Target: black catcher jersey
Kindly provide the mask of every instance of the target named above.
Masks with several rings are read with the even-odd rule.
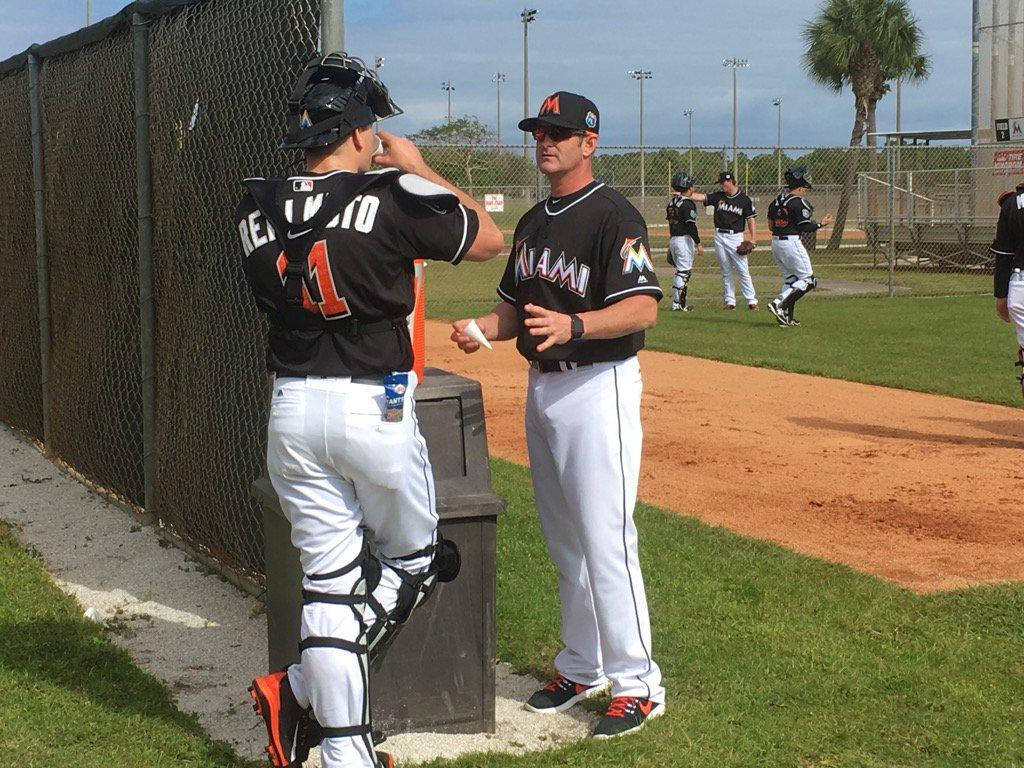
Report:
[[[706,205],[714,208],[714,224],[716,229],[722,229],[737,233],[741,232],[745,229],[747,220],[756,216],[756,210],[750,197],[742,191],[737,191],[735,195],[729,196],[723,191],[716,191],[707,195]]]
[[[1010,275],[1014,269],[1024,269],[1024,184],[1021,184],[1002,202],[994,241],[990,249],[995,258],[994,285],[994,295],[998,298],[1007,298]]]
[[[529,303],[563,313],[579,313],[601,309],[629,296],[650,295],[658,300],[663,296],[651,261],[646,224],[638,211],[621,194],[595,180],[574,194],[545,200],[528,211],[517,224],[512,251],[497,290],[500,297],[516,307],[521,321],[527,317],[524,308]],[[603,362],[627,359],[644,346],[644,332],[639,332],[615,339],[570,341],[538,353],[536,349],[544,338],[531,336],[521,324],[517,344],[518,350],[526,359],[583,362]]]
[[[420,258],[458,263],[477,235],[477,214],[464,208],[450,192],[417,176],[391,170],[362,173],[339,171],[323,174],[306,174],[278,180],[246,180],[247,191],[234,215],[241,242],[245,275],[257,303],[269,320],[267,369],[281,376],[333,376],[364,375],[409,370],[414,360],[406,318],[414,307],[414,260]],[[286,294],[288,261],[281,238],[297,243],[292,252],[307,255],[297,263],[302,273],[291,281],[292,301]]]
[[[787,191],[783,191],[773,200],[768,209],[767,215],[769,226],[773,234],[781,236],[797,235],[814,231],[819,227],[813,218],[813,207],[809,201],[802,197],[794,195]]]
[[[699,235],[696,224],[697,220],[697,207],[692,199],[682,196],[674,196],[670,201],[666,210],[666,218],[669,224],[670,236],[680,236],[689,235],[695,243],[700,242]]]

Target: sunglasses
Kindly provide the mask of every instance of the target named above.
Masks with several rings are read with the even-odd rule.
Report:
[[[537,127],[531,132],[535,141],[541,141],[548,137],[555,142],[559,142],[564,141],[574,136],[581,136],[586,135],[584,131],[558,126]]]

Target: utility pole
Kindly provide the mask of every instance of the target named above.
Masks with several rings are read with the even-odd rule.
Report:
[[[689,158],[689,172],[692,178],[693,174],[693,150],[692,127],[692,119],[694,112],[693,108],[688,108],[683,111],[684,116],[688,117],[688,138],[689,152],[688,150]]]
[[[501,85],[506,79],[506,74],[497,72],[492,75],[492,82],[496,83],[497,106],[496,129],[496,145],[501,146]]]
[[[777,182],[780,187],[782,184],[782,155],[781,151],[782,137],[782,114],[781,110],[782,100],[781,96],[773,99],[772,103],[777,109],[777,116],[778,120],[777,127],[777,162],[778,166],[777,173]]]
[[[732,127],[733,135],[732,139],[733,149],[733,176],[738,179],[738,167],[737,114],[738,110],[737,79],[737,70],[740,68],[747,68],[749,64],[748,60],[739,58],[732,57],[723,60],[723,66],[732,69],[733,81],[733,108]]]
[[[92,5],[91,0],[86,0],[86,8],[85,12],[86,22],[86,26],[91,25],[91,15],[92,17],[91,9]]]
[[[652,78],[652,73],[648,70],[641,69],[627,70],[627,75],[632,77],[638,81],[639,85],[639,99],[640,103],[639,118],[640,171],[641,206],[645,197],[645,165],[644,142],[644,81]]]
[[[344,22],[344,0],[321,0],[320,10],[321,20],[320,34],[321,54],[344,51],[345,47]]]
[[[527,119],[530,115],[529,110],[529,80],[528,57],[528,25],[536,19],[537,10],[524,8],[521,14],[521,18],[523,26],[523,119]],[[523,152],[524,158],[528,156],[528,133],[523,131]]]
[[[447,92],[447,123],[451,123],[451,94],[455,89],[450,80],[442,82],[441,87],[443,91]]]

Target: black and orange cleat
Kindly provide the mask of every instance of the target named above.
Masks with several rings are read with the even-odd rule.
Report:
[[[377,762],[377,768],[394,768],[395,764],[393,756],[390,754],[385,752],[377,751],[375,754]]]
[[[248,691],[253,701],[253,709],[265,723],[270,743],[265,748],[274,768],[299,768],[308,757],[316,722],[300,706],[291,690],[286,671],[280,671],[255,679]]]

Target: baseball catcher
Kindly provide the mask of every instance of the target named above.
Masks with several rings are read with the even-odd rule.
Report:
[[[691,276],[695,255],[703,251],[697,226],[697,211],[695,203],[687,195],[692,194],[695,181],[689,173],[679,172],[672,176],[672,197],[666,209],[666,218],[669,224],[670,234],[668,246],[668,262],[675,269],[671,310],[691,311],[693,307],[686,302],[688,284]]]

